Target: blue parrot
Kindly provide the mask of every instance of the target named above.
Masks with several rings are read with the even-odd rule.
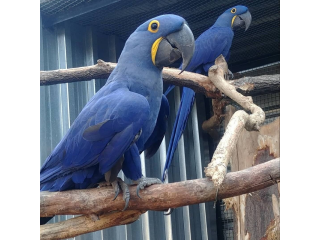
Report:
[[[169,106],[167,100],[163,93],[162,69],[179,59],[183,59],[182,72],[190,62],[194,51],[194,37],[185,20],[180,16],[170,14],[159,16],[145,22],[134,31],[127,40],[116,67],[109,77],[105,85],[90,99],[73,123],[64,137],[48,157],[40,170],[40,191],[61,191],[73,189],[83,189],[94,187],[103,180],[114,188],[116,198],[121,188],[127,208],[130,197],[128,186],[117,176],[120,170],[124,171],[125,176],[138,184],[137,189],[138,197],[140,189],[153,184],[162,183],[158,178],[147,178],[142,175],[140,158],[139,154],[143,151],[147,151],[148,156],[154,154],[154,148],[160,140],[152,135],[163,135],[163,120],[167,118]]]
[[[205,75],[207,75],[209,69],[214,63],[216,58],[221,54],[225,57],[226,61],[228,61],[230,54],[230,49],[234,34],[233,30],[239,29],[244,27],[246,31],[251,23],[251,15],[247,7],[240,5],[227,9],[223,14],[219,16],[214,25],[200,35],[195,42],[195,51],[190,63],[185,70]],[[187,123],[188,117],[193,105],[195,97],[195,92],[187,87],[183,87],[181,100],[175,121],[167,152],[166,161],[162,177],[162,182],[166,178],[168,169],[170,165],[176,148]],[[176,86],[170,85],[164,95],[166,95]]]

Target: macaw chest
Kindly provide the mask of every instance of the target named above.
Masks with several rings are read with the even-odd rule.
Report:
[[[159,113],[160,108],[161,104],[162,92],[159,88],[158,91],[151,91],[144,95],[149,103],[150,109],[149,117],[147,121],[142,128],[142,132],[137,142],[138,149],[141,150],[148,139],[152,133],[155,127]]]

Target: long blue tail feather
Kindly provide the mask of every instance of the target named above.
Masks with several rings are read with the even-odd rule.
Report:
[[[164,168],[162,177],[162,181],[164,181],[166,177],[167,171],[169,168],[175,151],[178,145],[178,143],[186,126],[188,120],[189,114],[193,106],[194,101],[195,97],[195,93],[192,89],[185,87],[183,87],[182,91],[182,95],[180,104],[175,121],[172,134],[170,140],[167,152],[166,162]]]

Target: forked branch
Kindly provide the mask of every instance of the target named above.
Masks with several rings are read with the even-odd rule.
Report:
[[[209,70],[209,78],[218,89],[227,96],[235,101],[247,111],[251,112],[252,114],[248,114],[242,110],[237,111],[232,117],[221,140],[220,141],[215,151],[211,161],[205,169],[205,173],[207,177],[211,178],[215,185],[219,187],[223,181],[227,171],[227,166],[234,148],[237,142],[243,127],[249,131],[258,131],[265,119],[265,113],[261,108],[254,104],[251,97],[246,97],[239,93],[234,86],[227,82],[224,78],[225,73],[228,71],[228,66],[223,56],[221,54],[216,60],[214,65]]]

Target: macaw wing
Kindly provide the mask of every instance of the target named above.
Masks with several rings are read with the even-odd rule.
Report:
[[[162,99],[160,109],[157,120],[156,125],[152,133],[144,145],[144,149],[145,157],[147,158],[151,158],[157,151],[160,146],[166,131],[167,127],[167,119],[169,115],[170,109],[169,103],[165,95],[162,95]]]
[[[109,171],[116,162],[124,153],[128,148],[145,123],[149,116],[149,104],[144,96],[131,92],[125,87],[120,87],[107,94],[99,93],[89,102],[79,115],[64,138],[48,158],[40,171],[41,177],[41,190],[46,190],[55,191],[73,188],[85,188],[102,177],[105,172]]]

